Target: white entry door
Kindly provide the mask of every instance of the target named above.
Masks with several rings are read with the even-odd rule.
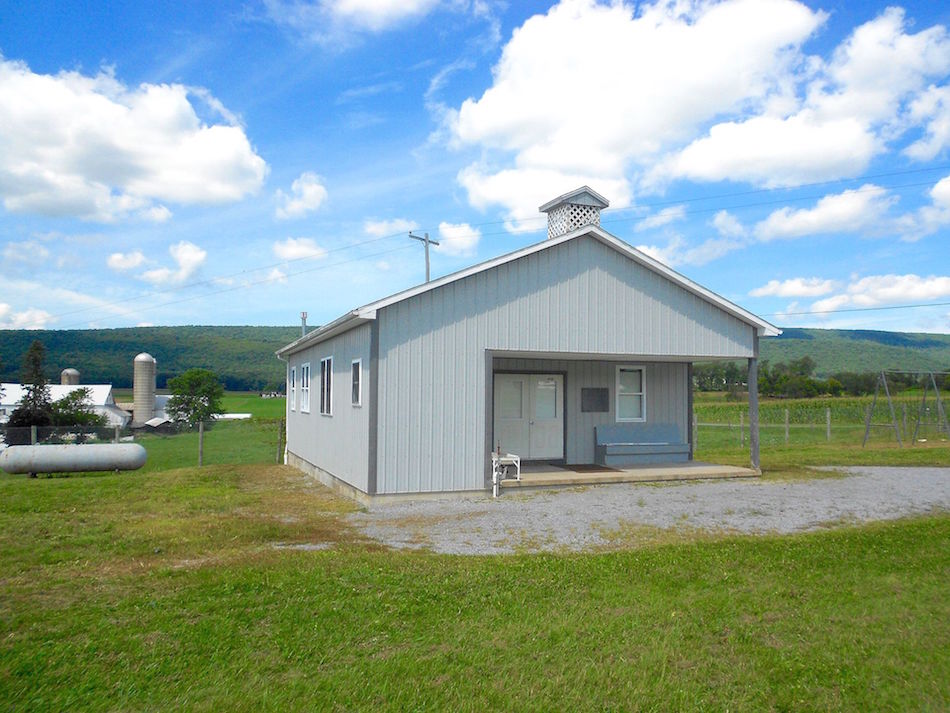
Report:
[[[563,374],[494,374],[494,447],[500,447],[502,452],[514,453],[526,459],[560,459],[564,457],[564,393]]]

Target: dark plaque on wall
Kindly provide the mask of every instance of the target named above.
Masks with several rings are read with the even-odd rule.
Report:
[[[581,412],[609,412],[609,392],[608,388],[581,388]]]

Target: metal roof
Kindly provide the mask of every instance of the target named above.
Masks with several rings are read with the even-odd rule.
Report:
[[[93,406],[107,406],[115,404],[112,393],[112,384],[82,384],[74,385],[48,384],[51,401],[56,401],[76,390],[85,388],[89,390],[89,403]],[[4,392],[0,398],[4,404],[18,404],[22,399],[25,392],[25,387],[18,383],[4,383],[0,386]]]
[[[585,185],[547,202],[539,207],[540,212],[545,213],[557,206],[563,203],[579,203],[585,205],[593,205],[599,208],[605,208],[609,207],[609,201],[594,190]]]
[[[607,232],[599,226],[588,225],[554,238],[550,238],[515,251],[483,262],[462,270],[416,286],[360,307],[301,337],[277,351],[278,357],[295,352],[308,345],[318,343],[375,319],[377,310],[476,274],[585,236],[589,236],[614,249],[643,266],[665,277],[674,283],[750,325],[756,328],[759,336],[777,336],[782,333],[779,328],[730,301],[693,281]],[[562,200],[563,196],[552,201],[551,205]],[[571,193],[590,189],[585,188]]]

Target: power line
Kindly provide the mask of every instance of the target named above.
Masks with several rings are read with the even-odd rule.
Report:
[[[829,314],[839,313],[881,311],[923,308],[930,307],[949,306],[950,302],[936,302],[932,303],[926,303],[899,305],[868,307],[844,308],[824,310],[816,310],[792,312],[779,312],[759,315],[765,317],[774,317],[797,316]]]
[[[129,297],[52,315],[51,319],[56,319],[119,305],[152,296],[179,292],[183,290],[212,284],[268,269],[276,268],[303,260],[316,259],[328,254],[356,248],[404,236],[406,231],[402,231],[330,248],[322,248],[319,254],[305,255],[188,283],[167,288],[144,291]],[[950,169],[950,164],[923,168],[864,175],[852,178],[809,183],[789,188],[771,188],[755,189],[673,200],[647,202],[609,212],[621,213],[641,209],[686,204],[786,191],[842,184],[881,178],[946,170]],[[778,199],[733,205],[725,207],[719,206],[683,211],[687,215],[695,215],[723,210],[743,210],[756,207],[821,199],[823,195],[812,194],[801,196],[788,196]],[[177,304],[237,289],[244,289],[276,280],[268,278],[263,280],[252,281],[226,290],[206,292],[159,305]],[[639,215],[628,218],[615,218],[601,221],[609,225],[628,223],[640,220]],[[892,185],[885,188],[892,190],[930,185],[931,181]],[[506,224],[511,221],[488,221],[469,225],[474,228]],[[374,254],[336,263],[328,267],[373,258]],[[546,221],[544,216],[518,221],[523,224]],[[871,192],[881,187],[873,186],[857,188],[853,192]],[[482,238],[508,234],[509,230],[482,234]],[[463,237],[454,238],[442,236],[442,241],[449,242],[467,238]],[[288,274],[284,277],[291,277],[312,271],[307,270]],[[808,312],[800,314],[819,314],[825,312]],[[118,314],[135,314],[131,311]],[[856,309],[843,311],[862,311]],[[792,315],[800,313],[782,313]]]
[[[410,249],[413,245],[403,245],[398,247],[372,254],[340,261],[330,264],[321,264],[312,268],[283,275],[279,277],[268,277],[258,280],[228,287],[223,289],[206,292],[198,295],[193,295],[170,301],[146,306],[136,310],[129,310],[117,312],[121,316],[130,316],[136,313],[179,304],[207,297],[240,290],[263,284],[280,281],[284,279],[318,271],[329,269],[365,259],[377,257],[399,251]],[[78,322],[60,327],[66,329],[83,324],[82,322]]]

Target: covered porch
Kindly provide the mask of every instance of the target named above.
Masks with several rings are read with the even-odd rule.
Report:
[[[503,488],[563,486],[626,482],[651,482],[719,478],[751,477],[759,474],[757,379],[757,358],[748,359],[750,446],[749,468],[694,461],[692,357],[628,355],[489,353],[486,366],[488,382],[486,430],[490,453],[516,455],[522,466],[520,479],[505,475],[498,484]],[[496,482],[491,463],[486,463],[486,484]]]

